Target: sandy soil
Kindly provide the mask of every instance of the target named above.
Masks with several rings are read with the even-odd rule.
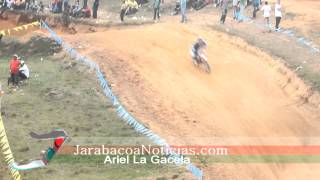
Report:
[[[302,33],[304,35],[313,39],[319,46],[320,44],[320,22],[318,18],[320,14],[319,8],[320,10],[320,1],[314,0],[303,0],[305,1],[297,0],[287,0],[285,1],[283,0],[284,8],[286,13],[290,13],[284,17],[290,19],[283,22],[284,27],[298,28]]]
[[[271,68],[272,59],[267,55],[257,50],[252,54],[253,49],[240,40],[228,37],[222,34],[214,32],[207,32],[200,29],[192,28],[192,30],[186,26],[178,26],[168,23],[145,27],[111,30],[102,33],[82,34],[81,39],[77,39],[72,36],[65,36],[68,41],[80,44],[87,54],[107,67],[105,69],[107,76],[113,79],[116,91],[132,111],[142,104],[150,104],[151,110],[161,112],[161,116],[149,122],[150,127],[167,131],[176,131],[175,135],[196,137],[200,133],[209,136],[214,136],[221,132],[226,136],[267,136],[271,134],[275,136],[306,136],[318,134],[318,129],[312,128],[313,120],[319,116],[315,113],[311,113],[304,107],[296,107],[297,101],[282,90],[279,84],[282,78],[277,71]],[[213,74],[207,75],[192,66],[188,51],[192,42],[196,39],[199,34],[207,40],[209,45],[207,52],[209,62],[213,68]],[[176,125],[175,119],[179,122],[183,119],[179,127],[172,129],[164,129],[154,125],[159,123],[164,126]],[[235,123],[244,122],[243,128],[231,125]],[[145,112],[136,115],[139,117],[150,116]],[[190,125],[193,130],[185,134],[184,132]],[[257,126],[261,126],[267,128],[252,130]],[[301,123],[309,131],[301,130]],[[169,121],[165,120],[168,116],[172,116]],[[228,43],[233,41],[240,41],[236,43]]]
[[[0,26],[1,30],[9,29],[10,28],[15,27],[14,24],[14,23],[6,21],[1,21],[1,22]]]
[[[297,137],[296,144],[304,144],[298,138],[318,136],[320,132],[318,124],[319,114],[316,110],[308,105],[300,105],[299,96],[303,92],[304,86],[302,81],[300,87],[302,92],[286,91],[280,87],[286,78],[277,71],[278,64],[268,55],[249,46],[239,39],[229,37],[221,33],[206,31],[191,25],[177,25],[169,20],[168,21],[151,26],[122,29],[113,29],[91,34],[81,34],[81,39],[73,36],[65,36],[65,38],[81,51],[100,63],[104,68],[107,76],[114,85],[113,88],[127,108],[144,123],[157,133],[168,140],[170,144],[199,144],[204,145],[213,144],[210,138],[220,137],[225,138],[252,137],[257,138],[254,144],[263,144],[262,139],[266,137]],[[316,176],[308,165],[262,164],[221,164],[205,168],[206,179],[217,177],[221,179],[292,179],[287,175],[293,172],[286,170],[292,167],[301,168],[299,172],[303,176],[310,175],[310,179]],[[191,43],[200,35],[206,39],[209,45],[206,51],[210,63],[214,72],[209,75],[193,67],[188,53]],[[284,143],[279,139],[278,144]]]
[[[294,145],[305,145],[305,138],[320,136],[319,115],[319,109],[300,100],[308,89],[294,74],[280,64],[267,54],[246,44],[242,40],[200,27],[195,17],[188,25],[177,24],[179,17],[172,18],[164,17],[162,23],[140,27],[112,28],[105,31],[87,34],[65,35],[63,37],[81,52],[99,63],[103,68],[107,77],[112,83],[114,91],[118,94],[122,103],[128,108],[130,112],[151,129],[175,145],[186,144],[214,145],[213,138],[255,138],[253,145],[265,145],[264,138],[280,138],[274,143],[279,144],[285,143],[284,137],[291,137],[296,139]],[[318,179],[320,164],[216,164],[204,167],[205,179],[300,179]],[[311,32],[312,28],[318,25],[317,17],[320,13],[318,1],[293,1],[283,1],[284,6],[298,16],[294,16],[293,20],[282,23],[284,27],[299,27],[299,31],[318,42],[317,36]],[[199,36],[206,38],[208,45],[206,52],[209,62],[213,69],[212,73],[208,75],[197,69],[192,65],[189,53],[190,45]],[[240,146],[247,142],[238,142]]]

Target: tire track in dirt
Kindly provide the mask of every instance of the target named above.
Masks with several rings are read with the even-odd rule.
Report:
[[[263,144],[262,137],[297,137],[297,145],[304,142],[298,138],[319,136],[320,132],[318,119],[319,115],[315,110],[307,104],[299,106],[299,99],[296,94],[292,96],[283,91],[281,84],[287,79],[271,66],[272,58],[256,49],[257,53],[251,53],[249,48],[243,41],[235,42],[241,44],[228,43],[236,41],[218,32],[208,32],[195,28],[173,24],[169,22],[151,26],[126,29],[110,30],[101,33],[83,34],[75,36],[65,36],[65,39],[76,47],[80,44],[87,44],[77,50],[97,61],[105,71],[107,78],[114,84],[113,88],[129,111],[155,132],[167,139],[170,144],[203,144],[208,145],[213,143],[209,137],[257,137],[256,144]],[[221,179],[274,179],[287,176],[287,172],[281,172],[292,165],[280,164],[261,164],[256,166],[252,164],[219,164],[212,166],[204,167],[207,179],[214,177]],[[194,68],[191,63],[188,51],[191,44],[196,38],[198,34],[205,38],[209,45],[207,51],[209,62],[213,68],[213,73],[208,75]],[[301,173],[309,173],[309,165],[302,164]],[[282,143],[280,138],[278,144]],[[310,179],[315,176],[311,174]],[[281,171],[280,166],[284,167]]]

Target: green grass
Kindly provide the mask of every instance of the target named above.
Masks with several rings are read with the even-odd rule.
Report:
[[[50,56],[57,52],[61,51],[61,47],[57,44],[51,39],[47,37],[35,36],[31,37],[26,43],[20,43],[18,39],[15,37],[10,36],[5,38],[5,40],[1,42],[0,47],[0,57],[3,58],[7,58],[5,59],[12,57],[12,55],[17,53],[27,58],[30,56],[33,57],[41,57],[41,56],[45,57]]]
[[[67,145],[84,145],[99,144],[130,145],[153,144],[147,138],[137,133],[128,125],[117,116],[115,110],[108,99],[106,98],[101,89],[94,72],[79,63],[69,59],[62,60],[64,56],[44,57],[44,61],[41,61],[41,53],[37,56],[29,56],[27,63],[31,71],[31,78],[25,82],[15,91],[6,85],[8,74],[8,58],[0,57],[0,79],[5,94],[2,98],[2,107],[1,111],[4,123],[6,128],[12,151],[17,162],[33,159],[39,159],[41,151],[52,145],[50,141],[38,141],[28,136],[31,131],[42,133],[48,132],[55,128],[62,128],[66,130],[71,138]],[[177,173],[183,177],[185,173],[179,167],[163,165],[161,166],[144,165],[134,166],[107,165],[96,163],[98,159],[86,159],[86,161],[80,161],[74,157],[70,157],[58,155],[46,168],[22,172],[23,179],[28,179],[32,180],[41,179],[46,179],[49,175],[52,180],[65,179],[143,179],[161,177],[169,177],[173,174]],[[9,179],[9,175],[7,170],[1,167],[5,166],[0,155],[0,179]],[[29,44],[25,45],[19,45],[24,53],[26,49],[33,51]],[[8,52],[1,51],[4,54]]]

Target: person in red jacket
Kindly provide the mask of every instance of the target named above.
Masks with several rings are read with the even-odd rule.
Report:
[[[14,86],[17,86],[19,81],[19,73],[20,61],[18,60],[18,56],[16,55],[14,55],[12,60],[10,62],[10,75],[11,73],[10,79]]]

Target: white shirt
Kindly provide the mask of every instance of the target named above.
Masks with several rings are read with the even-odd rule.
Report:
[[[271,13],[271,9],[272,10],[270,5],[263,5],[262,9],[260,10],[263,10],[264,14],[264,17],[270,17]]]
[[[29,74],[30,76],[29,71],[29,70],[26,64],[25,64],[21,67],[20,67],[19,71],[24,74],[27,78],[29,78]]]
[[[275,7],[275,17],[282,17],[282,6],[280,4],[276,4]]]
[[[233,0],[233,6],[237,6],[238,2],[238,0]]]

